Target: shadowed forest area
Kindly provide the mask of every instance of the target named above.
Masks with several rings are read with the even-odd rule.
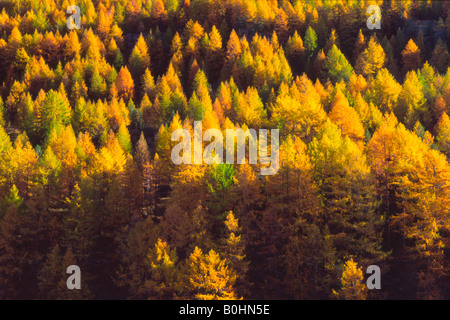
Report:
[[[450,1],[363,0],[1,0],[0,11],[0,299],[450,299],[450,114]],[[202,120],[203,132],[209,129],[280,129],[279,170],[275,175],[260,175],[261,164],[174,165],[170,154],[177,141],[171,141],[171,133],[180,128],[193,132],[193,122]],[[370,264],[381,267],[381,290],[368,290],[366,269]],[[67,266],[78,265],[81,270],[81,290],[67,290]],[[381,28],[370,30],[367,25],[369,5],[378,5],[381,10]],[[79,6],[81,29],[68,29],[66,9],[71,5]]]

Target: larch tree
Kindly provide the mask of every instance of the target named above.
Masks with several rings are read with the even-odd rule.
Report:
[[[248,87],[246,92],[243,92],[237,97],[236,102],[233,107],[234,107],[236,116],[239,123],[244,123],[248,126],[252,128],[260,128],[265,122],[267,118],[266,111],[259,95],[255,87]]]
[[[242,229],[239,224],[239,219],[236,218],[232,211],[230,211],[227,216],[225,222],[227,233],[227,237],[224,241],[224,255],[227,261],[232,268],[232,269],[236,271],[236,280],[235,287],[237,292],[241,295],[249,292],[247,275],[249,262],[246,258],[245,253],[245,243],[241,235]]]
[[[382,216],[376,213],[378,202],[375,194],[374,177],[371,172],[365,155],[357,145],[347,137],[342,136],[341,132],[337,126],[328,119],[318,134],[309,144],[308,151],[313,167],[313,175],[323,198],[324,218],[329,229],[331,239],[337,248],[336,257],[341,263],[347,254],[356,255],[361,262],[378,261],[382,260],[384,253],[381,249],[381,230],[384,224],[384,220]],[[340,242],[339,238],[344,233],[346,238],[345,244]]]
[[[365,300],[367,295],[367,291],[366,287],[364,283],[362,283],[364,276],[361,267],[358,268],[357,263],[353,261],[353,257],[344,264],[341,279],[341,289],[337,292],[333,290],[333,294],[338,298],[346,300]]]
[[[178,268],[178,259],[175,250],[171,249],[165,241],[158,239],[153,248],[150,248],[147,257],[147,262],[150,273],[150,275],[145,282],[145,287],[147,298],[158,299],[173,299],[177,296],[179,276],[180,276]]]
[[[91,83],[89,91],[90,96],[93,100],[97,100],[103,98],[105,93],[106,93],[107,85],[104,79],[100,74],[97,66],[94,66],[94,70],[92,74],[91,81],[90,80]]]
[[[132,154],[132,144],[130,134],[125,122],[122,122],[117,132],[117,139],[123,150],[128,154]]]
[[[96,168],[99,172],[103,172],[111,174],[116,174],[124,171],[127,160],[126,155],[122,148],[113,131],[110,130],[104,145],[100,150],[96,158]]]
[[[207,72],[208,72],[208,76],[213,84],[217,80],[223,65],[224,61],[224,52],[222,48],[222,38],[216,26],[213,26],[209,34],[209,40],[206,46],[206,55],[205,59]]]
[[[182,176],[189,178],[188,182],[195,183],[190,189],[186,184],[182,185],[176,181],[177,184],[173,184],[176,190],[172,193],[177,195],[184,190],[188,192],[183,193],[183,204],[175,202],[168,204],[161,226],[167,240],[171,246],[176,248],[179,256],[185,258],[197,245],[208,249],[214,246],[211,233],[211,219],[208,214],[207,209],[202,204],[201,200],[205,198],[205,188],[197,180],[202,178],[204,170],[203,166],[194,165],[191,166],[182,168]],[[195,193],[197,198],[192,198]]]
[[[123,97],[124,99],[128,101],[129,99],[133,98],[134,94],[134,82],[132,77],[126,66],[121,68],[118,75],[115,83],[118,93],[119,97]]]
[[[326,55],[333,45],[335,45],[338,47],[340,47],[340,43],[335,29],[332,29],[329,37],[327,40],[323,49],[325,53]]]
[[[428,55],[427,52],[428,48],[426,48],[425,43],[423,30],[421,28],[419,31],[415,42],[417,43],[418,48],[421,53],[421,55],[422,61],[424,57]]]
[[[233,288],[236,277],[235,272],[226,265],[226,260],[222,259],[214,250],[210,250],[209,253],[204,254],[200,248],[196,247],[189,257],[186,262],[184,274],[186,279],[185,282],[186,297],[194,298],[200,300],[216,300],[229,299],[233,300],[237,298]]]
[[[446,103],[446,102],[440,93],[436,96],[434,103],[431,108],[432,113],[433,123],[437,123],[437,122],[441,117],[447,110],[448,109]]]
[[[133,78],[139,80],[145,70],[150,67],[150,57],[148,47],[146,41],[141,33],[131,53],[128,63],[130,72],[133,76]]]
[[[0,281],[2,288],[0,295],[1,299],[23,299],[31,296],[36,288],[34,288],[35,282],[26,281],[25,272],[26,268],[37,268],[40,258],[37,251],[27,249],[33,247],[33,239],[30,235],[30,230],[35,230],[36,226],[31,227],[30,222],[30,218],[26,219],[19,211],[22,203],[21,197],[12,189],[11,191],[15,193],[15,201],[11,201],[5,215],[2,218],[0,242]],[[28,287],[28,290],[23,290],[24,286]]]
[[[282,43],[286,41],[288,37],[289,27],[288,22],[289,24],[288,17],[284,10],[280,10],[277,14],[275,18],[274,25],[275,23],[274,28],[276,32],[277,35]]]
[[[258,229],[252,230],[246,224],[247,233],[244,238],[248,241],[249,254],[253,259],[262,255],[266,257],[265,262],[259,266],[252,266],[252,272],[262,276],[267,275],[268,269],[271,274],[268,289],[275,290],[277,285],[284,284],[288,289],[286,293],[298,298],[306,296],[313,296],[320,291],[319,279],[313,275],[315,270],[323,271],[323,278],[327,278],[325,270],[325,263],[320,263],[322,253],[326,255],[325,251],[317,254],[309,251],[310,255],[308,261],[304,260],[307,245],[300,245],[307,234],[309,228],[313,228],[313,224],[320,223],[321,212],[318,189],[314,180],[311,161],[307,153],[307,145],[299,138],[291,135],[286,137],[280,147],[280,167],[277,175],[268,177],[265,182],[267,190],[271,195],[267,208],[264,212],[262,221],[258,222]],[[303,282],[309,275],[315,279],[307,284]],[[281,250],[286,254],[281,257],[276,253]],[[251,233],[256,233],[258,240],[253,237]],[[250,219],[242,218],[248,224]]]
[[[61,174],[58,180],[58,192],[52,196],[56,197],[57,205],[61,206],[61,201],[65,201],[65,197],[68,197],[75,183],[75,172],[78,160],[75,150],[77,145],[77,140],[71,125],[66,126],[56,125],[49,134],[46,143],[47,147],[50,147],[55,156],[61,162]],[[51,198],[52,194],[48,196]]]
[[[9,136],[2,125],[0,125],[0,153],[2,153],[2,154],[7,151],[12,145]]]
[[[59,246],[55,246],[48,255],[46,260],[40,272],[39,277],[39,283],[40,297],[48,299],[61,299],[67,291],[64,279],[65,279],[65,275],[64,268],[61,268],[62,264],[62,259]]]
[[[152,18],[156,23],[166,19],[167,17],[167,11],[165,10],[165,6],[163,1],[161,0],[154,0],[153,3],[151,15]]]
[[[131,229],[122,242],[121,247],[123,253],[121,261],[122,267],[115,278],[118,283],[119,288],[126,290],[128,296],[138,299],[146,299],[150,296],[145,283],[151,278],[151,268],[148,257],[150,250],[154,249],[161,234],[160,229],[149,216],[138,221]]]
[[[232,61],[236,59],[240,55],[242,51],[241,42],[238,36],[234,30],[235,29],[233,29],[230,34],[230,38],[228,39],[227,46],[227,50],[225,56],[227,61]]]
[[[366,76],[370,76],[374,77],[380,69],[384,67],[385,63],[385,54],[381,45],[377,41],[373,35],[370,40],[367,47],[359,56],[357,60],[355,70],[360,73]]]
[[[225,59],[225,63],[224,67],[222,71],[222,78],[224,78],[228,75],[230,71],[232,71],[235,64],[242,52],[242,48],[240,39],[239,38],[234,29],[233,29],[230,34],[229,39],[226,46]]]
[[[343,135],[347,136],[355,142],[358,146],[362,147],[364,138],[364,129],[358,114],[355,109],[350,107],[347,99],[344,95],[341,90],[338,89],[335,95],[334,100],[331,107],[331,111],[329,115],[330,119],[340,128]]]
[[[184,68],[183,48],[183,44],[179,33],[177,32],[176,31],[175,35],[172,40],[170,48],[170,52],[172,55],[170,62],[176,70],[177,72],[181,72]]]
[[[0,124],[1,126],[5,126],[7,122],[7,116],[8,116],[3,99],[0,96]]]
[[[347,90],[352,100],[353,99],[354,100],[358,94],[364,95],[367,89],[368,84],[364,76],[360,74],[353,73],[351,76],[347,85]]]
[[[142,124],[145,127],[157,128],[157,125],[162,122],[162,116],[161,114],[159,98],[156,98],[154,103],[151,102],[147,94],[145,93],[140,105],[140,108]]]
[[[39,296],[42,298],[56,300],[61,299],[76,300],[87,299],[91,298],[90,291],[83,276],[81,279],[81,284],[82,290],[67,290],[67,286],[66,282],[67,278],[67,274],[65,268],[71,265],[77,265],[78,263],[75,258],[70,247],[66,250],[61,250],[60,246],[56,245],[48,254],[39,273]]]
[[[272,121],[280,130],[284,134],[296,134],[303,138],[310,139],[326,118],[326,114],[322,106],[320,97],[311,81],[310,81],[305,74],[295,80],[296,81],[291,88],[285,84],[280,85],[280,91],[270,111]]]
[[[18,68],[20,70],[24,71],[26,66],[31,60],[31,59],[24,48],[19,48],[16,52],[14,59],[14,66]]]
[[[14,142],[14,148],[10,148],[6,154],[5,159],[9,169],[6,172],[9,184],[15,184],[19,190],[21,196],[25,199],[32,197],[37,182],[38,174],[38,155],[34,149],[25,133],[23,133],[18,136]]]
[[[347,60],[343,54],[337,47],[336,45],[333,45],[327,54],[324,64],[324,68],[326,71],[326,76],[334,83],[342,81],[340,80],[348,81],[353,71],[351,64]]]
[[[48,64],[52,66],[56,64],[56,62],[60,60],[61,56],[61,48],[60,43],[53,33],[54,32],[46,32],[46,33],[40,44],[40,48],[42,53],[43,58],[45,59]]]
[[[293,35],[289,37],[289,38],[286,45],[286,54],[289,59],[294,70],[299,73],[300,71],[303,67],[305,55],[305,49],[303,41],[297,31],[295,31]]]
[[[432,298],[438,298],[443,263],[442,240],[439,230],[447,223],[448,215],[448,197],[449,188],[437,186],[448,177],[449,167],[444,155],[430,148],[430,143],[406,129],[404,125],[398,122],[394,115],[390,115],[375,133],[368,145],[368,153],[372,169],[377,178],[378,189],[383,195],[381,204],[387,215],[387,244],[390,249],[396,245],[403,249],[396,254],[415,263],[417,267],[415,275],[420,279],[417,296],[423,295]],[[405,239],[410,239],[410,243],[400,242],[392,236],[396,232],[400,232]],[[406,276],[412,276],[409,271]]]
[[[356,62],[361,53],[365,50],[367,46],[365,40],[364,35],[360,28],[358,35],[357,42],[356,40],[355,46],[353,52],[353,63],[357,63]]]
[[[436,137],[437,143],[439,150],[440,150],[448,156],[450,156],[450,121],[449,116],[445,113],[443,113],[436,126],[437,126],[436,132],[437,131]]]
[[[447,48],[442,39],[439,39],[432,52],[430,63],[439,73],[445,73],[449,62],[450,58]]]
[[[363,125],[364,129],[369,130],[370,133],[374,132],[376,128],[378,128],[382,121],[383,116],[381,112],[372,102],[367,103],[359,92],[355,99],[354,104],[354,108],[358,114],[361,121]]]
[[[378,73],[373,83],[371,90],[367,94],[370,102],[371,100],[374,104],[379,106],[382,112],[392,112],[396,106],[398,98],[403,87],[398,83],[390,72],[386,68],[382,68]]]
[[[419,69],[421,66],[421,53],[419,49],[415,43],[411,38],[402,52],[402,56],[403,70],[404,74],[408,72],[408,71],[415,70]]]
[[[10,113],[15,113],[19,104],[20,96],[24,93],[25,89],[23,84],[22,84],[18,81],[14,81],[14,82],[10,90],[10,92],[7,98],[5,103]]]
[[[317,35],[313,28],[311,28],[310,25],[306,31],[304,38],[304,45],[306,49],[309,56],[310,57],[312,57],[314,54],[317,47]]]
[[[423,92],[424,88],[415,71],[411,71],[407,73],[406,78],[402,86],[402,90],[399,95],[398,106],[394,111],[397,117],[400,121],[404,121],[406,125],[411,130],[415,124],[417,120],[423,122],[427,112],[426,99]]]
[[[66,30],[68,0],[12,0],[0,13],[0,299],[366,299],[378,298],[445,299],[450,295],[448,246],[450,242],[450,137],[450,77],[448,45],[439,32],[450,34],[450,2],[399,0],[383,1],[383,28],[375,32],[362,27],[368,15],[365,10],[369,4],[381,4],[381,0],[337,1],[213,0],[81,0],[81,29]],[[173,164],[170,153],[180,141],[171,141],[172,132],[181,128],[193,135],[193,121],[202,120],[204,133],[209,129],[280,129],[278,174],[261,176],[262,164]],[[383,292],[363,288],[364,268],[373,263],[384,269]],[[75,263],[82,268],[82,290],[66,290],[64,268]],[[415,28],[414,20],[437,22]],[[249,136],[238,147],[253,143]]]
[[[142,77],[142,85],[143,95],[147,94],[148,98],[153,100],[156,94],[155,89],[155,81],[153,76],[149,68],[147,68],[144,73]]]
[[[320,81],[326,81],[326,72],[324,69],[324,65],[326,58],[326,57],[324,52],[322,48],[318,53],[313,64],[313,70],[312,74],[318,79],[320,79]]]

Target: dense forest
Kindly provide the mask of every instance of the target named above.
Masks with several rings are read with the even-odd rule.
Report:
[[[450,1],[376,0],[75,0],[1,0],[0,13],[0,299],[450,299],[450,114]],[[182,127],[192,132],[194,121],[201,120],[205,129],[280,129],[279,170],[275,175],[260,175],[260,164],[173,164],[171,132]],[[369,264],[381,267],[381,290],[368,290],[365,284]],[[81,270],[81,290],[68,290],[66,267],[77,264]],[[72,4],[81,7],[81,29],[68,29],[66,9]],[[367,28],[367,8],[374,3],[381,8],[381,29]]]

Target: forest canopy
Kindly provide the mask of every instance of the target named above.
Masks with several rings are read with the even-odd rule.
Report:
[[[450,109],[450,1],[381,0],[334,1],[322,0],[80,0],[7,0],[0,2],[0,299],[450,299]],[[193,121],[202,121],[203,129],[279,129],[279,171],[274,175],[262,176],[260,164],[174,164],[171,160],[172,132],[183,127],[193,135]],[[365,269],[372,264],[381,267],[383,290],[367,290]],[[81,290],[66,289],[66,267],[77,264],[83,272]],[[381,29],[368,29],[366,9],[372,4],[381,8]],[[72,4],[80,7],[80,28],[68,29],[66,9]]]

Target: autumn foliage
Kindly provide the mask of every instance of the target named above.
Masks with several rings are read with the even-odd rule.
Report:
[[[0,299],[450,299],[450,118],[450,75],[448,46],[450,42],[450,3],[443,1],[394,1],[148,0],[78,1],[81,11],[81,29],[66,29],[66,0],[11,0],[0,3]],[[261,176],[260,164],[175,165],[171,160],[172,132],[183,127],[193,135],[193,121],[201,121],[206,129],[280,129],[280,168],[276,175]],[[76,264],[83,270],[82,291],[65,290],[66,266]],[[383,290],[367,290],[364,283],[366,267],[375,264],[382,270]],[[366,29],[366,8],[375,2],[382,8],[382,30]]]

